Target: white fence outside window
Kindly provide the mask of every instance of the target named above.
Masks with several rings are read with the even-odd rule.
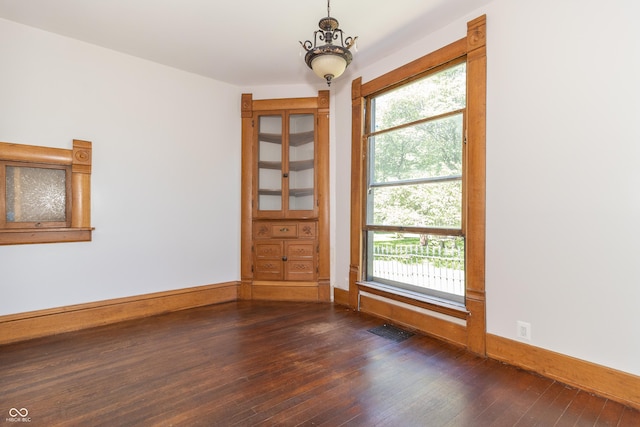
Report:
[[[462,296],[465,294],[464,271],[464,250],[457,248],[447,248],[431,247],[420,245],[395,245],[375,244],[373,250],[373,276],[379,278],[390,280]]]

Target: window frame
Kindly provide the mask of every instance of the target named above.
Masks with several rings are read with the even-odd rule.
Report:
[[[370,253],[372,242],[371,233],[378,231],[386,232],[411,233],[465,238],[465,219],[466,193],[464,176],[466,175],[466,145],[465,141],[466,127],[466,97],[464,107],[425,117],[380,130],[373,129],[373,119],[372,115],[376,98],[392,91],[466,62],[465,55],[424,71],[398,83],[371,93],[363,97],[365,105],[364,113],[363,146],[365,175],[363,193],[364,198],[362,231],[365,243],[363,249],[365,261],[363,265],[363,275],[365,280],[373,276],[371,272],[373,260],[368,258]],[[458,115],[462,115],[462,137],[460,142],[461,158],[462,164],[460,174],[403,180],[381,183],[372,183],[375,169],[372,164],[374,159],[371,149],[370,138],[382,134],[409,127],[431,122]],[[370,196],[371,189],[383,187],[397,187],[412,183],[421,184],[439,183],[459,180],[462,189],[460,204],[461,213],[460,227],[391,225],[372,223],[369,218],[371,203]],[[397,282],[389,279],[375,278],[370,283],[387,286],[391,291],[415,293],[416,297],[444,303],[448,306],[458,306],[464,312],[464,296],[455,295],[429,288],[421,289],[417,286],[402,282]]]
[[[0,142],[0,245],[91,241],[93,229],[90,224],[90,184],[92,164],[92,142],[80,140],[73,140],[73,149],[65,149]],[[66,204],[66,222],[6,222],[6,170],[7,166],[46,168],[65,170]]]
[[[486,64],[486,16],[483,15],[467,23],[467,36],[365,83],[360,76],[352,82],[352,110],[351,227],[351,241],[348,302],[352,308],[359,309],[360,292],[365,292],[464,320],[464,336],[462,337],[445,326],[437,334],[444,338],[465,345],[468,350],[481,355],[486,355],[485,241],[486,231]],[[464,198],[463,207],[465,242],[465,292],[464,307],[459,307],[434,298],[425,298],[410,292],[397,292],[387,287],[364,281],[366,236],[363,226],[366,222],[366,169],[365,108],[365,97],[388,88],[407,82],[430,70],[461,58],[466,58],[467,68],[467,95],[465,129],[467,170],[463,177]]]

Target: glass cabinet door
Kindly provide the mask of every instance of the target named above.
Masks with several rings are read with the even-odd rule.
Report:
[[[296,112],[284,111],[280,113],[266,113],[258,116],[257,156],[257,192],[256,213],[264,218],[277,218],[290,215],[300,218],[312,215],[311,211],[315,211],[315,125],[316,117],[313,112]]]
[[[314,126],[315,118],[314,114],[305,113],[307,114],[289,114],[288,155],[288,211],[314,210],[314,155],[315,151],[314,142]]]
[[[258,126],[258,151],[257,155],[258,159],[257,190],[258,194],[257,201],[259,211],[279,211],[283,210],[282,181],[283,149],[283,122],[282,115],[264,115],[259,117]]]

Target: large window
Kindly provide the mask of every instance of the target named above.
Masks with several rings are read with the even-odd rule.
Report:
[[[365,134],[367,146],[366,236],[366,279],[456,302],[463,303],[465,294],[463,205],[464,145],[466,101],[466,61],[458,61],[431,71],[417,79],[366,98]]]

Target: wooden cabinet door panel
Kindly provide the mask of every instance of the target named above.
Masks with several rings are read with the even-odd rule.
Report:
[[[284,263],[285,267],[285,280],[298,281],[313,281],[315,277],[315,273],[314,264],[313,260],[295,260],[289,259]]]
[[[301,242],[287,242],[285,252],[288,259],[314,259],[314,246],[313,242]]]
[[[255,271],[254,273],[256,280],[282,280],[283,276],[283,261],[276,259],[265,259],[261,260],[257,260],[255,264]]]
[[[278,241],[267,240],[255,243],[255,252],[254,275],[257,280],[283,280],[283,241]]]
[[[267,241],[263,242],[257,242],[255,245],[256,259],[262,259],[266,258],[271,259],[281,259],[283,255],[283,246],[281,241]]]
[[[316,279],[316,262],[315,241],[291,241],[286,243],[284,248],[287,260],[284,264],[285,272],[285,280],[306,281],[312,281]]]

